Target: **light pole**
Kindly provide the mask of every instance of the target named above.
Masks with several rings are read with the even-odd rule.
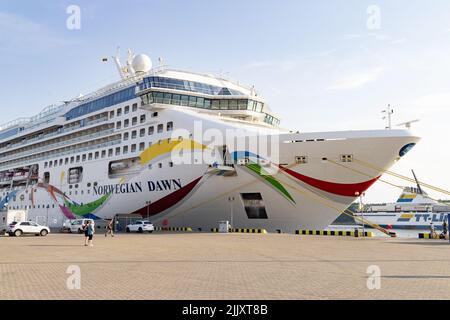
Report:
[[[49,226],[49,205],[47,205],[46,208],[46,214],[47,212],[46,221],[46,225]]]
[[[232,230],[234,226],[233,223],[233,217],[234,213],[233,208],[233,203],[235,199],[234,196],[230,196],[229,198],[228,196],[228,200],[230,203],[230,223]]]
[[[365,235],[365,228],[364,211],[364,206],[363,201],[362,199],[365,194],[366,193],[361,193],[357,191],[356,193],[355,191],[355,195],[358,196],[359,196],[359,209],[361,213],[362,220],[363,238]]]

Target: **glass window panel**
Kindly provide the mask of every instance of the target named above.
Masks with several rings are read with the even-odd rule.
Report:
[[[227,110],[229,106],[229,101],[227,100],[220,100],[220,109],[223,110]]]
[[[219,100],[212,100],[212,109],[218,109],[220,108],[220,104]]]
[[[181,96],[178,94],[173,94],[172,97],[172,104],[176,105],[180,105],[181,101]]]
[[[163,103],[163,93],[159,92],[154,93],[155,97],[154,98],[156,103]]]
[[[181,97],[181,105],[186,106],[188,106],[189,96],[183,95]]]
[[[256,110],[257,112],[261,112],[262,110],[262,103],[258,102],[256,104]]]
[[[193,96],[190,96],[189,99],[189,107],[196,107],[197,97]]]
[[[196,107],[199,108],[203,108],[204,106],[204,98],[200,97],[197,97],[197,102]]]
[[[164,102],[165,104],[169,104],[171,103],[172,95],[171,93],[164,93]]]
[[[209,99],[205,99],[204,102],[204,108],[209,109],[211,109],[211,100]]]
[[[237,110],[238,105],[238,101],[236,100],[229,100],[229,109],[232,110]]]
[[[238,108],[241,110],[246,110],[247,108],[247,104],[248,106],[247,100],[239,100],[238,104]]]

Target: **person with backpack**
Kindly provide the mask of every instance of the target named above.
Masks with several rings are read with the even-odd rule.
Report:
[[[95,228],[94,225],[91,220],[88,220],[87,223],[84,228],[85,240],[85,246],[89,246],[88,245],[92,247],[93,245],[93,236],[95,232]]]

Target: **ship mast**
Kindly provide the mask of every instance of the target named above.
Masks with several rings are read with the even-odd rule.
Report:
[[[394,111],[389,103],[386,109],[381,112],[385,114],[385,117],[384,115],[383,120],[387,120],[387,125],[385,129],[389,129],[388,130],[392,129],[392,115],[394,112]]]
[[[421,194],[422,196],[423,193],[419,182],[415,174],[414,170],[411,170],[414,178],[415,179],[418,190],[418,194]]]

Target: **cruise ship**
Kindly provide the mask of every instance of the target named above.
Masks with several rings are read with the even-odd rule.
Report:
[[[162,65],[154,66],[148,55],[130,55],[123,65],[118,57],[114,57],[121,79],[94,92],[45,109],[36,116],[15,120],[0,127],[0,210],[25,210],[30,220],[56,228],[61,227],[65,220],[79,218],[110,219],[120,215],[139,215],[162,227],[189,227],[202,230],[218,227],[219,221],[230,220],[235,228],[263,228],[269,231],[291,232],[297,229],[323,229],[336,219],[354,200],[380,177],[381,171],[372,171],[369,176],[358,173],[359,165],[354,159],[365,160],[386,171],[418,142],[419,138],[407,130],[380,130],[325,132],[294,132],[280,126],[280,120],[260,94],[254,88],[217,76],[171,69]],[[285,108],[303,108],[297,105]]]

